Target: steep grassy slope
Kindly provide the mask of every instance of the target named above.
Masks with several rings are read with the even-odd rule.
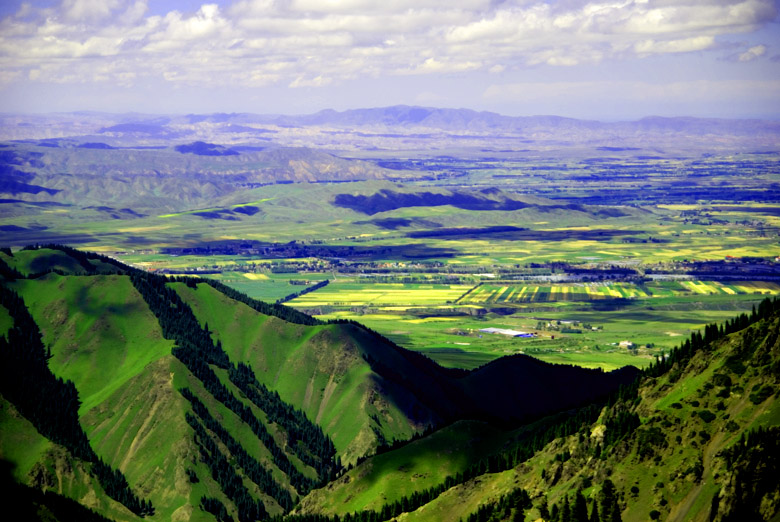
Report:
[[[51,273],[33,280],[23,279],[8,283],[25,298],[27,306],[42,328],[44,342],[53,353],[48,363],[55,375],[72,380],[80,394],[79,420],[98,456],[111,466],[122,471],[133,489],[144,493],[153,503],[159,520],[211,520],[213,516],[198,507],[201,497],[206,496],[220,502],[235,516],[237,509],[200,456],[193,432],[184,417],[191,407],[178,390],[184,387],[193,390],[222,423],[228,435],[218,436],[220,443],[232,436],[273,475],[273,479],[295,495],[284,473],[275,467],[266,447],[235,414],[214,398],[180,361],[171,355],[172,342],[164,338],[158,320],[126,276],[63,276]],[[17,443],[30,438],[29,430],[13,416],[4,414],[2,420],[3,440],[15,446],[4,445],[3,454],[14,465],[16,480],[43,488],[54,484],[50,478],[36,479],[31,470],[52,468],[56,477],[63,475],[56,466],[81,470],[81,474],[64,473],[71,487],[59,490],[64,494],[94,507],[116,519],[129,520],[136,517],[106,498],[90,476],[89,466],[66,465],[74,459],[61,447],[52,455],[45,439],[39,435],[26,445],[24,453],[15,448]],[[261,500],[270,514],[282,513],[282,508],[243,472],[237,471],[250,494]],[[283,430],[271,428],[281,446],[287,437]],[[266,422],[263,412],[254,407],[255,416]]]
[[[14,286],[25,298],[26,303],[44,335],[44,343],[50,347],[53,356],[49,363],[54,374],[75,381],[80,394],[82,414],[104,400],[127,381],[142,372],[148,364],[170,353],[173,344],[163,338],[159,325],[139,294],[134,289],[126,276],[63,276],[49,274],[39,279],[18,281]]]
[[[315,491],[303,499],[299,511],[303,513],[339,514],[364,510],[379,510],[384,504],[396,501],[415,492],[442,483],[446,477],[464,471],[469,465],[499,448],[510,438],[510,434],[497,429],[485,423],[473,421],[459,421],[426,437],[404,446],[400,449],[378,455],[361,464],[324,488]]]
[[[344,462],[348,463],[369,452],[384,440],[405,439],[426,425],[441,420],[436,414],[417,403],[418,416],[413,417],[388,400],[381,387],[381,378],[373,373],[361,354],[355,340],[345,335],[343,325],[305,326],[285,322],[277,318],[265,316],[240,303],[236,303],[207,285],[199,284],[195,290],[179,282],[174,287],[192,308],[199,320],[213,332],[213,337],[220,341],[232,360],[249,363],[262,383],[278,392],[285,401],[301,409],[333,438]]]
[[[43,437],[28,420],[21,416],[12,404],[0,396],[0,465],[4,468],[0,471],[4,476],[7,472],[11,477],[2,477],[3,482],[9,478],[17,483],[26,484],[38,490],[46,490],[76,500],[82,505],[100,512],[114,520],[139,520],[123,506],[105,495],[97,481],[89,472],[89,464],[71,456],[67,450]],[[45,509],[39,513],[46,513]],[[58,520],[52,516],[51,520]]]
[[[55,266],[81,275],[63,275],[54,272],[2,282],[21,296],[10,309],[29,311],[28,325],[42,331],[38,360],[46,371],[74,385],[80,405],[71,400],[73,421],[86,436],[89,462],[78,461],[67,449],[46,440],[6,402],[0,421],[3,433],[2,456],[13,464],[17,482],[55,490],[117,520],[134,520],[138,517],[108,497],[94,479],[98,458],[120,472],[133,494],[154,505],[154,520],[209,520],[222,509],[233,518],[251,520],[288,511],[302,495],[339,471],[335,452],[351,463],[392,439],[406,439],[423,428],[471,417],[513,423],[603,394],[632,376],[537,364],[528,358],[508,358],[470,373],[442,368],[420,354],[405,350],[355,323],[301,325],[258,313],[259,305],[240,297],[230,298],[213,286],[195,281],[178,282],[128,269],[128,275],[92,273],[88,266],[103,262],[114,271],[121,266],[64,249],[39,249],[16,259],[32,266],[39,253],[43,272]],[[389,453],[371,461],[375,471],[354,480],[364,488],[352,499],[337,495],[332,508],[375,506],[439,482],[447,475],[459,472],[507,441],[506,434],[479,421],[457,424],[407,448],[405,453]],[[527,407],[522,401],[496,399],[499,390],[513,396],[524,389],[520,380],[535,388],[566,382],[575,400],[537,401],[542,407]],[[526,372],[541,372],[547,383],[521,378]],[[297,320],[308,318],[281,309],[268,311]],[[398,487],[397,480],[405,475],[415,479]],[[14,344],[21,350],[27,341],[18,335]],[[317,425],[336,441],[330,443]]]
[[[397,519],[403,521],[457,520],[521,486],[533,497],[535,507],[526,513],[526,520],[537,520],[542,503],[560,514],[565,497],[572,503],[574,492],[581,490],[589,506],[601,498],[608,479],[616,486],[622,520],[776,520],[780,515],[780,493],[776,480],[778,465],[776,447],[778,431],[770,432],[762,438],[756,435],[741,443],[747,433],[780,426],[780,401],[776,400],[780,375],[780,316],[775,315],[697,351],[689,360],[678,361],[663,375],[643,378],[635,399],[621,401],[603,410],[598,422],[583,426],[575,435],[557,439],[520,466],[497,473],[487,473],[449,489],[431,502]],[[625,419],[634,414],[639,422],[636,428],[618,421],[621,411]],[[544,520],[565,520],[548,514]]]

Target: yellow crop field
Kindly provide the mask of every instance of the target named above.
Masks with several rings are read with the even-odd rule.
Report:
[[[377,284],[369,285],[344,283],[346,284],[333,283],[317,291],[311,292],[289,302],[290,305],[303,307],[329,305],[340,306],[379,306],[396,307],[401,305],[412,306],[434,306],[456,300],[471,287],[463,285],[405,284]]]
[[[775,295],[780,293],[780,286],[776,283],[760,281],[744,281],[740,282],[737,282],[729,286],[737,289],[743,293],[757,293]]]
[[[248,279],[253,281],[268,280],[269,280],[269,278],[266,274],[258,273],[242,273],[243,276]]]
[[[397,314],[414,308],[439,309],[512,305],[518,305],[523,303],[580,302],[614,299],[655,299],[686,295],[717,296],[734,296],[740,294],[763,294],[780,295],[780,285],[771,282],[755,281],[727,283],[714,281],[671,281],[653,282],[642,285],[624,282],[539,284],[482,284],[472,288],[466,285],[448,284],[361,283],[336,281],[325,287],[303,295],[289,302],[293,306],[307,308],[328,306],[340,309],[355,307],[369,307],[387,313]],[[244,276],[258,276],[262,279],[263,274],[244,274]]]

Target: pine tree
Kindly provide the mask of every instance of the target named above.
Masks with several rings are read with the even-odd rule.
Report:
[[[572,510],[572,522],[588,522],[587,504],[581,489],[578,489],[575,496],[574,503]]]

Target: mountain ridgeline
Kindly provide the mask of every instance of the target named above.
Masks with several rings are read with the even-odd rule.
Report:
[[[780,512],[776,480],[777,394],[780,377],[780,302],[767,300],[752,312],[698,332],[642,373],[631,367],[608,373],[569,366],[548,364],[523,355],[504,357],[471,371],[443,368],[419,353],[404,349],[356,322],[323,322],[278,304],[261,303],[211,280],[162,277],[126,266],[113,259],[56,245],[0,251],[0,372],[0,461],[27,509],[46,519],[197,520],[379,521],[384,520],[579,520],[770,520]]]
[[[422,355],[404,349],[356,323],[344,322],[325,324],[286,307],[256,302],[219,284],[189,279],[170,279],[129,268],[110,258],[54,245],[0,253],[3,278],[4,342],[3,417],[3,434],[19,423],[37,443],[26,450],[3,448],[2,458],[12,463],[16,481],[46,489],[50,487],[111,518],[129,520],[136,516],[200,518],[204,515],[254,520],[287,513],[308,493],[343,474],[342,462],[352,465],[373,453],[377,448],[462,419],[476,419],[508,427],[602,398],[636,376],[629,370],[609,373],[541,363],[525,356],[505,358],[471,372],[442,368]]]

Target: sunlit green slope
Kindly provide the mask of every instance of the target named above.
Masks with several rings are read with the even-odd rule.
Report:
[[[154,520],[255,520],[290,512],[309,491],[325,487],[305,500],[302,509],[318,509],[323,490],[335,492],[324,512],[374,507],[437,484],[448,475],[470,469],[474,462],[500,448],[517,446],[517,432],[505,432],[494,426],[520,423],[605,396],[636,374],[629,370],[611,373],[545,364],[526,356],[505,358],[472,372],[443,368],[421,355],[394,345],[381,336],[355,323],[322,323],[289,309],[260,304],[217,284],[188,280],[172,280],[128,268],[107,258],[56,246],[2,254],[4,262],[0,289],[4,375],[0,429],[3,464],[19,484],[59,493],[116,520],[138,520],[141,515]],[[341,462],[351,465],[392,441],[408,439],[421,430],[451,425],[396,452],[385,453],[342,476]],[[79,396],[62,404],[62,415],[46,409],[48,397],[35,400],[37,383],[23,377],[28,367],[48,383],[54,399]],[[521,399],[543,387],[548,391],[531,401]],[[565,385],[572,393],[563,394],[553,391]],[[55,419],[65,431],[51,431]],[[363,487],[353,495],[347,485]]]
[[[399,515],[397,521],[465,520],[482,506],[484,518],[468,520],[514,520],[515,510],[490,512],[490,505],[520,487],[532,498],[532,508],[524,510],[523,520],[575,521],[564,516],[564,502],[574,505],[576,492],[581,491],[590,514],[595,503],[601,511],[606,492],[614,484],[616,504],[620,521],[664,520],[675,521],[742,520],[777,520],[780,516],[780,492],[777,481],[780,428],[780,314],[766,312],[772,307],[767,306],[751,319],[754,324],[730,334],[708,332],[712,339],[695,341],[689,353],[673,358],[644,377],[635,389],[628,389],[590,422],[583,422],[568,436],[555,438],[532,456],[502,471],[477,473],[475,477],[446,488],[432,500]],[[458,469],[438,454],[440,446],[426,447],[423,440],[367,461],[326,489],[312,492],[302,503],[304,513],[345,513],[364,508],[376,510],[381,506],[367,493],[371,480],[380,480],[373,467],[407,461],[412,453],[415,462],[439,462],[451,473]],[[383,475],[384,491],[406,490],[413,477],[401,465]],[[511,455],[498,446],[496,452]],[[729,330],[738,330],[736,320]]]

